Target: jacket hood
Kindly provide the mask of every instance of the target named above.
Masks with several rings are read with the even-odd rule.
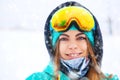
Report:
[[[69,6],[75,6],[82,7],[89,11],[92,15],[94,19],[95,23],[95,30],[91,31],[93,32],[94,43],[93,47],[92,45],[97,61],[98,65],[102,65],[101,64],[103,53],[103,43],[101,31],[97,20],[93,14],[86,8],[82,5],[76,2],[72,1],[68,2],[66,2],[58,6],[51,12],[46,21],[44,31],[45,43],[49,54],[51,59],[54,59],[54,46],[52,44],[52,34],[50,30],[50,21],[55,12],[62,8]]]

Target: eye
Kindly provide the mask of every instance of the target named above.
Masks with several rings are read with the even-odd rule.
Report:
[[[58,40],[62,41],[68,41],[68,38],[64,37],[63,37]]]
[[[78,39],[76,40],[86,40],[86,37],[80,36],[76,38]]]

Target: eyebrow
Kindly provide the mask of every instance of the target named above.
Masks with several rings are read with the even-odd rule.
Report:
[[[85,33],[79,33],[74,36],[76,37],[80,35],[83,35]],[[65,34],[61,34],[61,36],[64,36],[69,37],[69,35]]]
[[[69,35],[65,34],[61,34],[61,36],[64,36],[69,37]]]
[[[76,37],[80,35],[83,35],[85,33],[79,33],[74,36]]]

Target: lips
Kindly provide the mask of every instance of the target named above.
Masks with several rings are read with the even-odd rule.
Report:
[[[77,53],[72,53],[66,54],[68,57],[74,59],[72,58],[77,58],[83,53],[81,52]]]

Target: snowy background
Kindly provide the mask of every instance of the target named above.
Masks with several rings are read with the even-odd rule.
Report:
[[[23,80],[31,74],[35,72],[42,71],[45,67],[49,61],[49,56],[46,49],[44,42],[44,36],[43,34],[44,26],[46,19],[51,11],[57,6],[63,2],[68,1],[66,0],[17,0],[0,0],[0,80]],[[102,69],[104,73],[110,73],[117,74],[120,78],[120,46],[119,48],[120,42],[120,13],[119,15],[120,9],[120,1],[118,0],[73,0],[80,3],[90,9],[92,12],[97,18],[101,27],[101,29],[103,34],[104,44],[104,53],[102,65]]]

